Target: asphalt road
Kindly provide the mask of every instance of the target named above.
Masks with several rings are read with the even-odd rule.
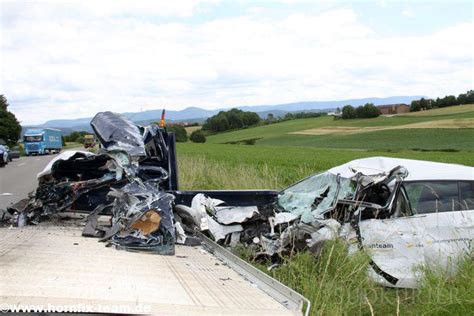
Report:
[[[4,209],[11,204],[27,197],[29,192],[33,191],[37,186],[37,180],[36,175],[57,155],[50,155],[46,156],[38,156],[22,157],[14,160],[4,167],[0,169],[0,209]]]

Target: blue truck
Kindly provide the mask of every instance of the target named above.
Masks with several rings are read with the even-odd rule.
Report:
[[[25,132],[23,140],[24,140],[24,144],[25,154],[28,156],[34,154],[42,155],[47,154],[53,153],[60,152],[62,145],[61,131],[57,129],[47,128],[42,129],[29,129]]]

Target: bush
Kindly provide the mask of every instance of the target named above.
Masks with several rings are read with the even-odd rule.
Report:
[[[168,126],[166,126],[166,128],[167,132],[171,132],[175,134],[176,142],[187,142],[188,138],[187,132],[183,125],[170,125]]]
[[[356,118],[356,110],[351,105],[347,105],[343,107],[342,112],[342,118],[345,119],[351,119]]]
[[[360,116],[357,117],[359,118],[373,118],[378,117],[381,113],[379,109],[371,103],[368,103],[363,106],[359,107],[363,109],[363,110]]]
[[[206,142],[206,138],[203,132],[204,131],[198,130],[194,131],[193,131],[190,136],[190,140],[195,143],[204,143]]]

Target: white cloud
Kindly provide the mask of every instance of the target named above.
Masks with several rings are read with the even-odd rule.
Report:
[[[346,7],[316,14],[300,13],[274,18],[262,14],[237,17],[192,20],[197,11],[209,2],[195,1],[142,2],[137,8],[121,1],[109,6],[100,2],[36,4],[20,10],[15,6],[4,6],[2,12],[2,77],[0,90],[6,95],[18,117],[26,123],[39,123],[51,118],[84,117],[105,109],[122,112],[156,108],[180,109],[189,106],[201,106],[211,108],[249,104],[268,104],[307,100],[341,99],[359,97],[399,95],[423,95],[434,96],[463,91],[472,88],[473,56],[473,23],[462,23],[426,36],[398,37],[382,37],[366,25],[352,9]]]

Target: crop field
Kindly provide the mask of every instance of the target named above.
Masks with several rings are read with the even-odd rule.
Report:
[[[190,127],[185,127],[185,129],[188,135],[189,135],[193,132],[197,130],[201,129],[201,126],[188,126]]]
[[[208,143],[222,144],[255,139],[257,145],[317,147],[322,148],[340,148],[385,150],[466,150],[470,151],[474,150],[474,105],[466,105],[447,110],[445,108],[394,116],[383,116],[372,119],[336,120],[331,117],[324,117],[294,120],[235,131],[217,134],[208,137]]]
[[[474,129],[470,125],[456,126],[458,121],[471,123],[474,116],[474,106],[462,107],[453,112],[433,110],[433,115],[425,115],[430,111],[420,112],[424,115],[411,115],[379,118],[368,120],[335,121],[329,117],[296,120],[210,136],[205,144],[179,143],[177,149],[179,159],[180,189],[281,189],[309,175],[358,158],[374,156],[383,156],[436,161],[474,166]],[[286,259],[282,266],[269,272],[266,265],[253,261],[251,253],[245,247],[234,249],[238,254],[277,279],[293,288],[309,298],[313,305],[311,313],[315,315],[352,314],[382,315],[389,314],[470,314],[474,307],[474,266],[469,258],[462,264],[456,276],[449,276],[440,271],[427,271],[421,287],[415,290],[382,288],[367,278],[368,258],[362,253],[348,257],[346,245],[339,241],[327,244],[321,256],[316,259],[308,253],[301,253]],[[350,130],[356,128],[388,128],[369,132],[316,135],[295,135],[290,133],[316,128],[327,128],[331,127]],[[259,138],[255,145],[236,145],[223,143],[250,138]],[[416,128],[405,128],[409,124],[415,124]],[[386,127],[402,127],[396,130]]]
[[[412,129],[451,129],[470,128],[474,128],[474,118],[466,118],[464,119],[449,119],[429,121],[401,125],[385,126],[354,127],[344,126],[329,126],[320,128],[316,128],[294,132],[289,134],[300,135],[349,135],[354,134],[389,130]]]

